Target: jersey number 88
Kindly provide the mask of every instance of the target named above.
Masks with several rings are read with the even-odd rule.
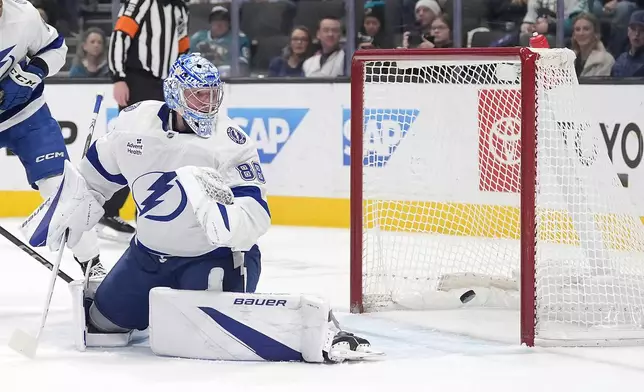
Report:
[[[255,180],[255,179],[261,183],[265,183],[265,178],[260,164],[256,162],[252,162],[248,163],[244,163],[237,166],[238,171],[243,180],[247,181],[251,181]]]

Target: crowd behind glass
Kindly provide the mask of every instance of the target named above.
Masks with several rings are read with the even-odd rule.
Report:
[[[219,67],[225,77],[347,77],[349,54],[365,48],[401,48],[500,47],[526,46],[532,33],[537,32],[546,36],[552,47],[569,47],[577,53],[576,69],[579,77],[644,77],[644,0],[514,0],[239,0],[231,2],[197,0],[190,3],[190,51],[201,53]],[[109,77],[106,54],[111,31],[83,22],[100,4],[100,0],[50,0],[32,0],[45,18],[74,43],[64,74],[72,78]]]

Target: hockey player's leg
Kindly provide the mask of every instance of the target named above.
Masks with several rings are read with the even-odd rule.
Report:
[[[167,272],[167,268],[158,257],[144,251],[137,246],[133,244],[126,251],[112,269],[105,277],[97,289],[94,301],[89,311],[91,324],[99,330],[106,332],[111,332],[112,324],[127,330],[135,329],[143,330],[148,327],[149,300],[148,296],[151,289],[158,286],[170,286],[172,282],[171,276]],[[110,323],[104,323],[104,318]]]
[[[28,119],[7,130],[9,137],[9,147],[20,159],[25,169],[28,181],[34,189],[38,189],[44,200],[55,193],[61,181],[64,170],[64,161],[69,159],[62,132],[56,120],[52,116],[46,104]],[[92,276],[104,275],[104,270],[99,260],[99,252],[96,235],[92,232],[86,232],[77,246],[72,249],[75,257],[84,271],[89,263],[93,264]]]

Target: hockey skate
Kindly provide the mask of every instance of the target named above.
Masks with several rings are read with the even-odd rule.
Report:
[[[101,279],[107,274],[107,270],[104,267],[100,261],[98,256],[93,259],[89,261],[85,262],[80,262],[76,257],[75,259],[79,264],[81,268],[84,276],[86,274],[87,268],[90,263],[91,263],[89,274],[89,279]]]
[[[96,226],[97,234],[99,238],[126,244],[130,241],[135,232],[135,228],[119,217],[102,217]]]
[[[334,336],[329,350],[324,352],[323,355],[326,361],[332,363],[340,363],[346,361],[359,361],[373,359],[384,356],[383,352],[372,349],[370,342],[366,339],[357,336],[352,333],[344,331],[340,331]]]

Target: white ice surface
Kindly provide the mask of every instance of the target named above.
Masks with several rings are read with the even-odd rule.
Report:
[[[318,293],[330,299],[344,328],[367,336],[374,346],[387,352],[387,358],[378,362],[334,365],[318,365],[294,363],[230,363],[155,357],[145,343],[124,349],[76,352],[73,348],[69,327],[71,318],[69,293],[64,282],[58,280],[47,325],[35,360],[26,359],[8,348],[7,343],[15,327],[34,331],[38,324],[49,272],[5,239],[0,237],[0,392],[42,391],[108,391],[112,392],[145,391],[280,391],[396,391],[505,391],[520,392],[543,391],[644,391],[644,347],[601,348],[526,348],[518,345],[518,314],[511,311],[474,311],[392,312],[364,315],[347,314],[349,289],[349,232],[344,230],[275,227],[262,239],[263,269],[258,291]],[[107,267],[114,264],[125,247],[101,241],[102,258]],[[73,277],[80,277],[80,270],[68,253],[61,268]],[[19,220],[3,219],[0,224],[15,233]],[[53,261],[54,256],[43,250],[42,255]]]

